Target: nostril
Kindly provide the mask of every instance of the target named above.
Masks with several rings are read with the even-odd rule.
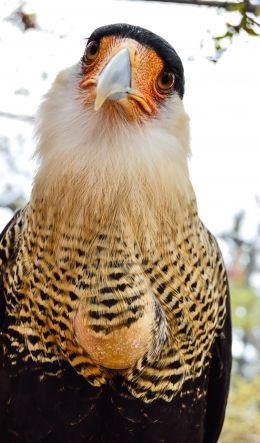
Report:
[[[134,50],[133,59],[134,63],[136,63],[138,58],[138,52],[136,49]]]

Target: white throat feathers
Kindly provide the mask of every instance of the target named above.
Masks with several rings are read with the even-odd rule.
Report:
[[[38,145],[37,152],[40,164],[35,180],[32,196],[32,203],[41,201],[41,205],[46,204],[46,210],[51,207],[59,208],[60,220],[68,220],[75,224],[83,222],[90,225],[102,219],[104,224],[112,223],[116,220],[131,220],[130,224],[139,231],[142,224],[146,229],[158,230],[158,220],[167,220],[179,218],[195,197],[189,178],[187,160],[189,153],[189,119],[184,110],[182,101],[177,94],[172,96],[155,117],[147,120],[142,126],[126,121],[117,112],[113,121],[102,109],[98,112],[85,106],[78,86],[80,65],[76,65],[59,74],[40,109],[38,117]]]

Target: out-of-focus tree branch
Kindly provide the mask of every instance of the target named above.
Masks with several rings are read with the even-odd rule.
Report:
[[[240,20],[238,24],[226,23],[226,30],[223,35],[213,37],[216,52],[215,56],[210,57],[210,61],[216,62],[226,49],[225,46],[222,46],[222,42],[232,42],[234,36],[239,34],[242,30],[251,36],[260,36],[258,32],[260,25],[254,18],[260,15],[260,4],[254,4],[249,0],[245,0],[236,2],[232,1],[204,0],[156,0],[156,1],[164,3],[174,3],[190,5],[213,7],[226,10],[228,12],[237,12],[240,16]],[[150,2],[155,0],[145,0],[145,1]]]
[[[34,117],[29,115],[15,114],[2,111],[0,111],[0,117],[8,118],[11,119],[15,119],[23,121],[30,123],[33,123],[34,121]]]
[[[211,0],[144,0],[147,1],[155,1],[167,3],[176,3],[194,5],[202,6],[215,7],[224,9],[228,10],[232,10],[236,9],[239,5],[243,4],[245,8],[245,11],[251,13],[255,15],[259,15],[260,13],[260,5],[255,5],[251,3],[251,2],[247,0],[243,2],[235,2]]]

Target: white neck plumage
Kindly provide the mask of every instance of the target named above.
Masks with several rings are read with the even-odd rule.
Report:
[[[70,220],[74,223],[82,219],[91,224],[91,219],[96,220],[102,218],[105,224],[120,217],[132,218],[134,224],[140,225],[144,219],[146,226],[150,219],[152,226],[157,218],[181,216],[183,211],[195,197],[189,179],[187,161],[189,150],[189,136],[188,117],[178,96],[173,96],[169,102],[168,107],[161,109],[157,117],[145,122],[141,127],[129,122],[124,122],[116,112],[112,121],[102,110],[96,112],[85,108],[80,99],[75,78],[77,66],[60,74],[54,84],[40,110],[38,131],[39,143],[37,152],[40,158],[40,165],[35,181],[32,197],[32,201],[46,201],[46,208],[60,208],[61,218]]]

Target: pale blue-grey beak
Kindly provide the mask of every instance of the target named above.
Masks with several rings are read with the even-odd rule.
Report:
[[[114,100],[119,100],[128,94],[131,90],[131,72],[130,53],[128,48],[126,46],[120,50],[112,58],[96,78],[97,83],[96,90],[96,97],[94,105],[95,112],[99,109],[107,99]]]

